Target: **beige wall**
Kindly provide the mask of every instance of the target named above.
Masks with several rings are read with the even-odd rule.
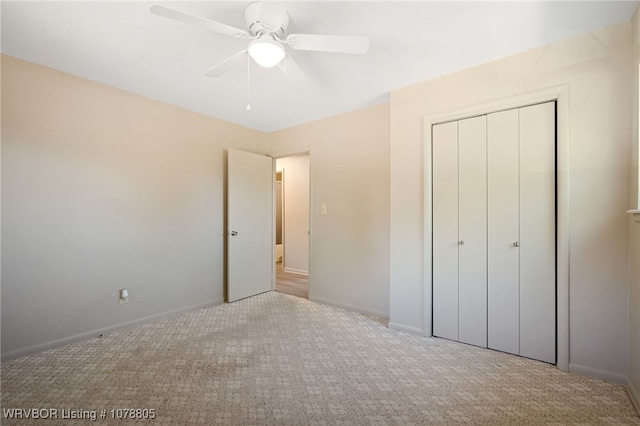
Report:
[[[572,370],[620,381],[625,381],[627,367],[628,313],[628,218],[625,212],[629,202],[631,139],[631,89],[629,71],[629,22],[574,38],[392,92],[391,97],[391,184],[390,321],[395,327],[417,332],[423,332],[424,291],[431,282],[424,269],[423,178],[423,117],[433,115],[560,85],[567,85],[569,98],[568,119],[569,151],[568,202],[570,209],[568,228],[570,249],[569,261],[570,297],[569,362]]]
[[[299,152],[310,152],[312,212],[311,237],[310,299],[381,316],[388,317],[389,284],[389,104],[383,104],[362,110],[294,127],[270,134],[270,154],[276,156]],[[321,204],[326,204],[328,215],[320,215]]]
[[[295,273],[308,274],[309,268],[309,191],[310,187],[309,178],[309,154],[281,158],[276,160],[276,171],[284,171],[283,197],[284,207],[283,213],[284,227],[283,267],[285,271]]]
[[[223,301],[223,185],[225,148],[237,148],[264,154],[268,138],[265,134],[154,101],[2,55],[2,356],[9,357],[92,335],[129,323]],[[130,303],[117,305],[117,289],[129,288]]]
[[[637,408],[640,412],[640,223],[636,222],[630,217],[629,274],[629,345],[628,388]],[[640,101],[639,96],[640,37],[640,6],[636,11],[632,20],[632,58],[631,65],[633,104],[631,109],[633,119],[632,134],[634,151],[632,157],[631,190],[631,199],[630,208],[640,208],[638,201],[638,182],[640,178],[638,174],[639,105]],[[640,222],[640,217],[635,218]]]

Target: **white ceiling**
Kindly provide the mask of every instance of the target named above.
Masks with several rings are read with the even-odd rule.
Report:
[[[245,48],[248,42],[151,14],[148,9],[153,2],[128,1],[112,2],[1,1],[1,47],[2,53],[214,117],[264,131],[271,131],[369,106],[387,100],[392,90],[630,19],[638,1],[469,2],[393,1],[382,2],[344,1],[339,2],[313,1],[284,2],[266,1],[264,6],[288,11],[291,21],[288,32],[370,36],[370,51],[365,56],[288,50],[306,76],[292,75],[287,83],[278,69],[262,69],[253,63],[250,78],[250,111],[246,111],[247,97],[247,69],[243,66],[217,79],[203,76],[204,72],[231,55]],[[243,13],[248,1],[218,2],[158,2],[185,12],[199,15],[245,29]]]

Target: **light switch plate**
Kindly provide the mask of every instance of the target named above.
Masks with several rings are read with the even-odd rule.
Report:
[[[129,299],[128,290],[126,289],[120,289],[118,292],[118,302],[119,304],[123,304],[128,303]]]

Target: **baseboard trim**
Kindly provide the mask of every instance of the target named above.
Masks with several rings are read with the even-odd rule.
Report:
[[[55,348],[80,341],[95,337],[101,334],[106,334],[146,323],[163,318],[194,311],[222,304],[225,300],[222,298],[218,298],[209,301],[160,313],[147,316],[141,318],[118,324],[77,334],[69,337],[59,339],[52,341],[1,354],[1,360],[5,361]]]
[[[393,322],[390,322],[388,326],[391,330],[392,329],[412,334],[423,336],[423,330],[419,328],[408,326],[401,324]]]
[[[597,369],[576,364],[570,363],[569,366],[569,372],[591,377],[624,385],[626,385],[628,380],[625,375]]]
[[[627,392],[635,408],[639,415],[640,415],[640,392],[636,389],[631,381],[627,377],[626,384]]]
[[[284,267],[283,266],[283,271],[287,273],[290,273],[305,276],[309,276],[309,274],[307,270],[301,270],[292,268]]]
[[[350,311],[374,316],[379,318],[388,319],[390,314],[382,312],[368,309],[331,300],[322,298],[310,297],[309,300],[315,302],[336,307],[344,309]]]

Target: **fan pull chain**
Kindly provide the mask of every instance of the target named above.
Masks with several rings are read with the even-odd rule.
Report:
[[[248,111],[251,109],[250,100],[250,57],[251,56],[247,55],[247,101],[246,110]]]

